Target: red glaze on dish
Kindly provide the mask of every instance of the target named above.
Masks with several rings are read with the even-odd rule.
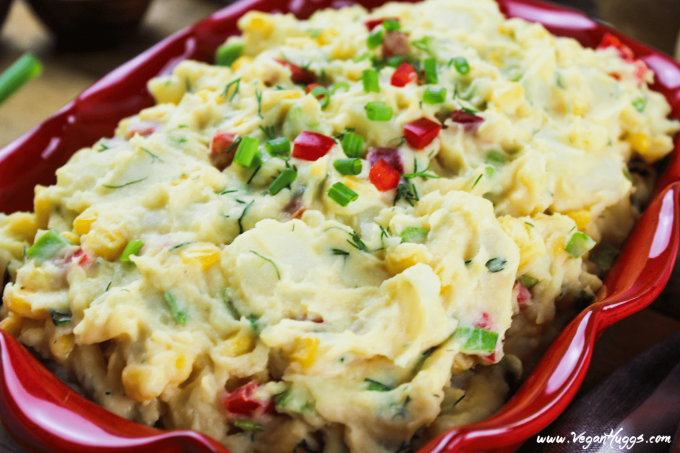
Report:
[[[497,414],[487,420],[448,431],[431,441],[420,453],[466,452],[495,450],[509,452],[553,421],[573,399],[588,369],[595,341],[607,327],[647,306],[661,291],[670,277],[680,240],[678,205],[680,201],[680,142],[678,138],[668,169],[659,182],[652,202],[636,225],[619,257],[605,280],[606,293],[601,300],[581,312],[559,336],[519,390]],[[214,51],[228,36],[237,33],[236,20],[249,9],[290,12],[304,18],[317,9],[345,5],[347,1],[315,0],[244,0],[167,39],[116,70],[90,88],[44,123],[0,151],[0,211],[31,210],[34,185],[54,183],[54,173],[78,148],[90,145],[103,136],[111,136],[119,120],[153,104],[145,84],[151,77],[167,73],[180,61],[187,58],[210,61]],[[195,452],[227,453],[226,449],[208,437],[191,431],[162,431],[124,420],[76,394],[44,368],[13,338],[3,331],[0,336],[0,417],[13,438],[27,450],[51,452]],[[607,31],[615,36],[656,73],[654,89],[665,95],[673,110],[672,116],[680,118],[680,66],[670,58],[587,18],[582,13],[534,0],[497,0],[506,15],[543,23],[554,35],[574,37],[585,46],[595,47]],[[370,8],[383,4],[384,0],[361,0],[361,4]]]

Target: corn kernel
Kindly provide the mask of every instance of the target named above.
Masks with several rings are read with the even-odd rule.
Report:
[[[262,38],[266,38],[270,36],[274,28],[274,25],[270,19],[266,15],[262,14],[253,14],[254,17],[252,17],[248,25],[248,29],[258,32],[258,33]]]
[[[240,56],[232,65],[232,71],[236,71],[242,67],[243,65],[252,63],[252,58],[247,56]]]
[[[10,221],[8,225],[9,231],[18,236],[22,236],[32,242],[37,232],[37,222],[34,214],[26,213],[14,213],[9,218]]]
[[[76,234],[72,232],[64,232],[60,233],[63,237],[69,240],[72,244],[76,245],[80,245],[80,237]]]
[[[386,255],[385,262],[386,266],[389,272],[396,275],[413,266],[416,264],[421,263],[428,264],[432,259],[432,255],[423,244],[405,243],[397,246],[390,252]]]
[[[582,116],[588,111],[588,106],[584,103],[579,100],[574,100],[571,106],[572,110],[572,114],[583,117]]]
[[[97,214],[86,211],[82,213],[74,220],[73,227],[76,234],[81,236],[90,232],[91,226],[97,219]]]
[[[49,344],[50,350],[55,358],[62,360],[66,360],[73,350],[75,343],[75,338],[73,334],[66,334],[58,337],[52,340]]]
[[[296,349],[290,356],[290,360],[291,360],[299,364],[304,368],[309,368],[313,363],[317,353],[319,342],[318,338],[312,337],[307,337],[302,339],[298,339],[296,342]]]
[[[640,153],[644,153],[644,152],[648,151],[651,145],[651,141],[649,137],[645,134],[641,133],[635,133],[630,139],[630,143],[634,150]]]
[[[333,39],[339,35],[339,32],[333,28],[329,28],[322,31],[316,39],[316,43],[319,45],[323,45],[330,44],[333,40]]]
[[[83,244],[86,248],[92,251],[97,255],[100,256],[109,261],[113,261],[118,258],[127,243],[122,233],[116,230],[111,230],[103,228],[98,228],[86,235],[86,239]]]
[[[180,252],[180,257],[185,264],[197,264],[205,271],[220,261],[220,250],[211,245],[198,245],[196,246],[187,247]]]
[[[34,310],[26,293],[20,290],[16,290],[12,291],[7,291],[5,299],[5,305],[7,309],[21,316],[33,319],[42,319],[48,316],[47,310],[41,308],[41,309]]]
[[[253,351],[255,345],[252,336],[245,330],[240,330],[239,332],[228,337],[220,349],[221,353],[230,357],[236,357]]]
[[[8,316],[0,322],[0,328],[8,333],[14,337],[17,337],[20,333],[24,318],[12,312],[10,312]]]
[[[122,382],[125,389],[126,395],[139,402],[146,402],[160,396],[165,386],[164,377],[165,377],[163,372],[144,365],[133,364],[125,367],[122,373]]]
[[[565,214],[570,217],[576,224],[579,231],[584,231],[587,226],[590,222],[590,215],[589,211],[583,210],[576,211],[570,211]]]
[[[35,206],[35,212],[37,224],[40,229],[47,229],[51,212],[51,204],[49,200],[46,188],[42,187],[36,187],[34,204]]]

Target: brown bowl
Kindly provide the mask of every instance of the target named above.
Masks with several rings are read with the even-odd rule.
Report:
[[[9,8],[12,2],[12,0],[0,0],[0,28],[1,28],[3,24],[9,10]]]
[[[56,37],[58,47],[63,50],[76,51],[89,51],[110,48],[134,34],[149,5],[152,0],[27,0],[38,17],[46,24]]]

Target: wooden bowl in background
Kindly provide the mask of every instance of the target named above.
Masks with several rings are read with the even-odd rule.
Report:
[[[126,38],[131,36],[135,33],[140,22],[147,10],[151,0],[27,0],[36,14],[56,37],[58,47],[63,50],[74,51],[90,51],[111,48]]]
[[[0,0],[0,28],[1,28],[3,24],[9,10],[9,8],[12,2],[12,0]]]

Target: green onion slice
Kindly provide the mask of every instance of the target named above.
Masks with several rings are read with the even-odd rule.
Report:
[[[361,156],[363,149],[364,138],[356,133],[348,132],[343,135],[343,137],[341,145],[344,152],[348,157],[355,157],[357,158]]]
[[[391,107],[387,106],[384,102],[370,102],[365,106],[367,118],[372,121],[387,121],[391,120],[393,115],[393,111]]]
[[[539,282],[539,280],[526,274],[519,277],[518,278],[519,282],[526,288],[529,289],[534,286]]]
[[[442,103],[446,100],[447,89],[443,87],[427,87],[424,93],[423,98],[423,102],[426,104],[437,104]]]
[[[367,45],[368,49],[374,49],[382,44],[384,38],[385,30],[381,29],[370,33],[367,39]]]
[[[41,74],[43,67],[41,62],[30,53],[26,53],[21,57],[0,76],[0,104],[8,98],[17,90],[22,86],[35,78]]]
[[[217,49],[215,60],[216,65],[221,66],[225,66],[229,67],[242,55],[244,48],[244,43],[225,43]]]
[[[260,140],[255,138],[245,136],[247,137],[243,137],[237,149],[234,159],[234,161],[244,167],[249,168],[252,164],[257,154],[257,150],[260,144]]]
[[[132,263],[130,256],[134,255],[138,255],[143,246],[143,241],[139,240],[135,240],[128,242],[120,258],[120,262],[125,262]]]
[[[491,353],[495,351],[499,335],[497,332],[475,327],[459,327],[453,336],[460,341],[462,351],[468,353]]]
[[[369,378],[365,378],[364,382],[368,383],[367,391],[376,391],[385,392],[393,390],[393,388],[387,385]]]
[[[596,243],[589,236],[582,232],[578,231],[573,233],[571,237],[567,243],[565,249],[573,258],[578,258],[590,250],[594,247]]]
[[[287,168],[282,171],[270,185],[267,190],[272,196],[276,195],[282,190],[290,185],[295,180],[297,176],[297,172],[291,168]]]
[[[428,84],[434,84],[438,83],[437,66],[436,59],[429,57],[424,59],[423,63],[425,78],[425,82]]]
[[[183,325],[186,323],[187,317],[186,313],[178,309],[177,303],[175,297],[171,293],[167,292],[164,295],[165,300],[171,312],[173,317],[178,324]]]
[[[286,137],[281,137],[273,140],[271,140],[265,143],[265,148],[269,154],[273,156],[286,155],[290,153],[291,147],[289,139]]]
[[[234,419],[231,423],[236,427],[246,431],[254,431],[256,432],[264,430],[264,426],[260,423],[251,420],[241,419]]]
[[[59,252],[64,247],[72,244],[69,240],[60,235],[56,230],[49,230],[44,234],[26,251],[26,255],[30,258],[34,259],[39,263],[51,258]]]
[[[486,266],[489,271],[493,273],[499,272],[505,269],[507,262],[504,258],[498,257],[494,258],[493,258],[486,262]]]
[[[331,94],[335,94],[337,90],[342,89],[346,89],[344,90],[349,91],[350,86],[349,85],[347,82],[340,82],[333,85],[331,90]]]
[[[327,108],[330,103],[331,98],[331,94],[326,87],[322,86],[315,86],[310,92],[320,103],[322,109]],[[323,96],[320,100],[319,96]]]
[[[339,159],[334,161],[333,165],[336,170],[340,173],[344,175],[357,175],[361,173],[362,169],[362,161],[358,158],[351,158],[347,159]]]
[[[415,243],[422,244],[426,242],[428,235],[428,231],[422,228],[416,227],[407,227],[401,232],[402,243]]]
[[[363,87],[365,92],[380,92],[378,74],[375,70],[365,69],[362,74]]]
[[[57,326],[65,324],[70,324],[72,320],[72,313],[69,311],[64,312],[56,310],[51,310],[49,311],[53,325]]]
[[[470,67],[468,62],[466,58],[462,57],[458,57],[451,60],[456,70],[459,74],[464,75],[468,74],[470,71]]]
[[[328,196],[340,205],[346,207],[350,202],[358,199],[358,194],[341,182],[336,182],[328,191]]]

